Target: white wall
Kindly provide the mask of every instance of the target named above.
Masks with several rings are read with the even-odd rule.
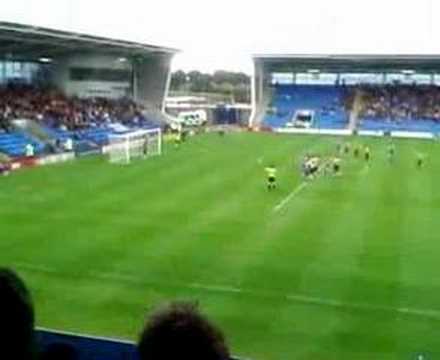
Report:
[[[173,54],[152,54],[150,58],[138,59],[133,63],[130,61],[123,62],[119,61],[120,57],[114,55],[88,54],[78,54],[54,59],[54,71],[53,80],[54,84],[70,96],[91,97],[101,96],[113,98],[118,98],[124,96],[129,92],[132,97],[137,101],[144,104],[151,109],[159,111],[164,111],[164,104],[170,83],[170,67]],[[70,78],[70,69],[74,67],[97,68],[128,69],[134,73],[133,85],[131,77],[129,82],[72,81]]]
[[[71,96],[76,95],[83,97],[100,97],[113,98],[115,99],[131,95],[130,84],[128,83],[112,82],[86,81],[70,81],[67,86],[66,93]]]
[[[104,68],[132,70],[130,62],[123,62],[119,61],[120,57],[113,55],[89,54],[77,54],[68,57],[56,58],[54,61],[54,76],[53,80],[56,86],[61,89],[70,96],[91,97],[95,97],[99,96],[113,98],[118,98],[126,95],[131,86],[131,81],[123,82],[91,81],[74,81],[70,79],[70,68],[94,68],[99,69]]]
[[[159,111],[164,111],[164,106],[165,98],[168,92],[170,76],[170,68],[172,57],[172,55],[157,55],[147,59],[137,62],[134,66],[136,79],[134,88],[135,98],[136,100],[145,104],[149,107]]]

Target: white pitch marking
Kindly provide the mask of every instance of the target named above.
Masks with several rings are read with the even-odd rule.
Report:
[[[286,299],[297,302],[301,302],[308,305],[312,304],[316,305],[325,306],[343,309],[350,309],[372,311],[379,311],[395,313],[399,314],[416,316],[438,320],[440,320],[440,311],[431,309],[423,309],[400,307],[402,308],[397,308],[389,306],[368,304],[366,303],[354,303],[344,302],[332,299],[306,296],[302,295],[287,295]]]
[[[300,294],[290,294],[284,296],[285,300],[306,305],[311,305],[331,307],[337,309],[345,309],[394,313],[399,315],[416,316],[440,321],[440,310],[402,307],[396,307],[363,303],[351,303],[329,298],[316,297]],[[212,292],[234,294],[238,295],[267,296],[279,298],[281,294],[239,288],[221,285],[209,285],[198,283],[184,284],[182,283],[178,284],[169,284],[170,285],[190,289],[198,289]],[[129,282],[141,285],[150,286],[168,285],[166,283],[151,283],[139,277],[116,272],[104,272],[92,271],[84,276],[88,275],[92,278],[104,280],[114,280],[124,282]],[[55,274],[61,274],[55,268],[23,262],[15,262],[15,266],[24,270]]]
[[[308,186],[308,184],[307,182],[303,182],[300,184],[287,196],[278,204],[273,208],[274,213],[275,212],[277,212],[280,210],[293,198],[301,192],[304,188]]]
[[[49,273],[51,274],[56,273],[55,269],[42,264],[37,265],[24,262],[13,262],[14,266],[21,268],[25,270],[40,272],[45,273]]]
[[[243,290],[239,288],[231,287],[227,286],[207,285],[197,283],[193,283],[189,285],[191,288],[200,289],[204,290],[221,292],[234,293],[241,293]]]

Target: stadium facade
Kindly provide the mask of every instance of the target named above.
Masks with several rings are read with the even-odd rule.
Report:
[[[115,98],[126,96],[152,109],[163,111],[170,80],[170,65],[173,57],[179,50],[135,42],[93,36],[79,33],[62,31],[7,22],[0,22],[0,83],[40,81],[55,86],[70,96]]]

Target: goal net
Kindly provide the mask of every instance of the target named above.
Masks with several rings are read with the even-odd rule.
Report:
[[[127,164],[136,158],[143,158],[160,155],[162,150],[161,128],[146,130],[136,130],[138,131],[122,134],[112,134],[109,139],[109,144],[107,148],[110,163],[118,163]]]

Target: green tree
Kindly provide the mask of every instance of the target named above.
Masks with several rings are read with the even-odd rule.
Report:
[[[232,101],[239,102],[250,102],[250,78],[247,74],[240,72],[233,72],[221,70],[216,71],[214,74],[209,74],[194,70],[187,73],[181,70],[179,70],[172,74],[171,90],[176,91],[188,91],[196,93],[200,92],[221,94],[230,97]]]
[[[187,76],[185,72],[181,70],[178,70],[172,74],[171,83],[171,90],[176,90],[176,91],[180,90],[184,88],[187,82]]]

